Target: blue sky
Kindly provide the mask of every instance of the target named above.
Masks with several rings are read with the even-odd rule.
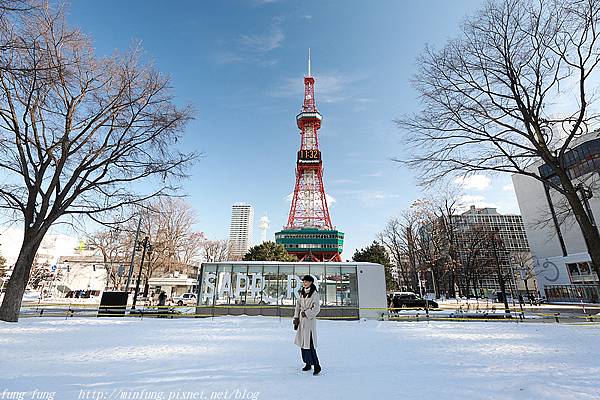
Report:
[[[325,189],[336,201],[329,205],[333,224],[347,233],[344,258],[350,258],[355,249],[368,245],[390,217],[394,216],[421,195],[413,173],[390,159],[405,156],[401,143],[402,132],[395,127],[393,119],[417,109],[418,103],[409,81],[415,70],[415,59],[426,43],[439,47],[457,33],[461,20],[480,5],[481,1],[334,1],[236,0],[210,1],[72,0],[69,9],[69,21],[91,36],[99,56],[128,48],[140,40],[146,55],[161,71],[170,75],[177,102],[190,103],[198,110],[197,118],[187,129],[184,146],[202,151],[203,157],[191,172],[192,178],[185,185],[185,190],[199,217],[198,228],[212,238],[227,238],[231,205],[242,200],[255,207],[255,221],[266,212],[271,221],[270,237],[286,223],[290,205],[286,198],[293,190],[295,157],[300,137],[294,120],[303,98],[302,78],[306,71],[307,48],[311,47],[313,58],[312,72],[316,79],[316,102],[325,119],[319,135],[325,168]],[[478,205],[498,205],[500,212],[519,212],[508,177],[488,178],[477,176],[464,184],[465,199]],[[255,229],[255,241],[260,237]]]

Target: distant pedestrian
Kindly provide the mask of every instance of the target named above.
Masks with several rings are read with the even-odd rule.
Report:
[[[296,303],[294,315],[294,326],[297,331],[294,343],[301,348],[302,359],[305,365],[301,370],[308,371],[314,366],[313,375],[318,375],[321,371],[321,367],[316,352],[317,339],[316,330],[316,317],[320,311],[320,297],[314,284],[314,278],[309,275],[305,275],[302,280],[303,286],[299,291],[299,297]]]
[[[163,291],[162,290],[158,297],[158,307],[165,306],[166,301],[167,297],[166,293]]]

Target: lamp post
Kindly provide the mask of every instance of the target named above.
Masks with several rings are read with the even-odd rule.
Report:
[[[435,299],[438,299],[439,297],[438,289],[436,284],[435,275],[432,267],[428,268],[428,270],[431,274],[433,290],[434,290],[434,295]]]
[[[130,263],[128,274],[127,281],[125,288],[125,292],[129,293],[128,292],[132,277],[134,266],[135,253],[137,249],[138,245],[138,241],[141,227],[142,219],[142,214],[140,211],[139,221],[138,219],[138,224],[134,241],[132,253]]]
[[[512,304],[514,308],[515,306],[515,292],[518,296],[518,290],[516,284],[515,276],[513,267],[512,262],[512,257],[508,251],[508,259],[509,267],[511,278],[511,283],[510,292],[511,290]]]
[[[139,293],[139,289],[142,271],[145,257],[146,253],[151,254],[153,249],[152,243],[150,244],[148,235],[142,241],[138,243],[138,246],[136,246],[136,250],[142,250],[142,255],[138,275],[136,280],[136,284],[133,301],[132,309],[135,309],[138,295]]]
[[[114,274],[113,264],[114,258],[118,256],[119,251],[117,246],[115,246],[115,241],[119,239],[120,234],[120,230],[118,227],[110,230],[110,250],[108,254],[109,256],[110,267],[107,269],[105,264],[105,270],[111,271],[106,275],[106,288],[110,287],[111,276],[114,276],[113,285],[113,290],[118,290],[116,283],[116,276],[112,274]]]

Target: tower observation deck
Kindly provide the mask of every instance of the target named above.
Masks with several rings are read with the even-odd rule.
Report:
[[[276,233],[276,242],[284,245],[288,252],[297,256],[300,261],[341,261],[341,253],[343,249],[344,233],[339,231],[332,225],[323,183],[323,163],[319,147],[318,134],[323,118],[317,109],[314,92],[315,80],[311,73],[311,62],[309,49],[308,74],[304,78],[304,101],[301,111],[296,117],[297,126],[300,130],[301,142],[296,161],[296,181],[287,226],[281,231]]]

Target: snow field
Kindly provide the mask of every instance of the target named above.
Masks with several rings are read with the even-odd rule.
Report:
[[[42,398],[40,393],[47,393],[46,400],[79,399],[254,399],[431,399],[600,399],[600,324],[530,324],[507,322],[472,322],[318,321],[319,347],[317,351],[324,371],[318,377],[301,370],[300,350],[293,344],[294,333],[290,319],[242,316],[199,319],[73,318],[24,318],[17,324],[0,323],[0,399],[20,393],[24,399]]]

